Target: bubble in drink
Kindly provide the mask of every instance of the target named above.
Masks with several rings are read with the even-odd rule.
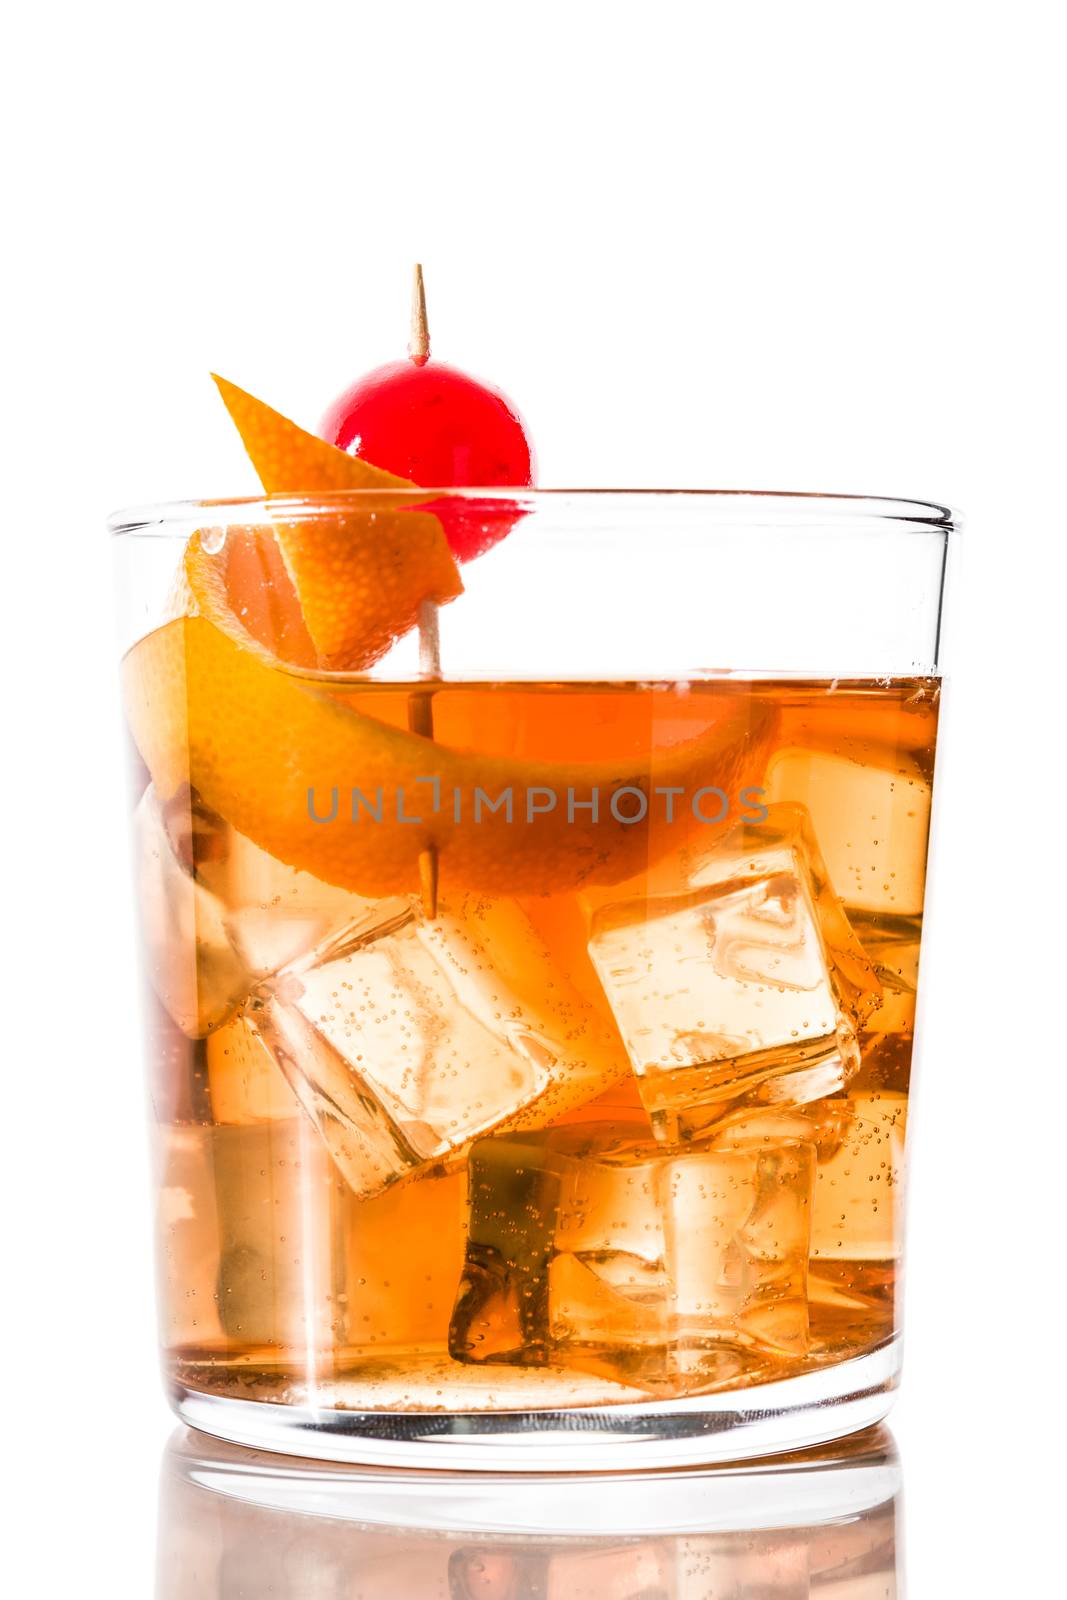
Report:
[[[355,1193],[369,1196],[427,1163],[455,1158],[473,1137],[495,1128],[545,1124],[598,1095],[627,1071],[625,1058],[593,1009],[569,983],[522,912],[513,903],[471,896],[428,920],[415,899],[388,899],[324,950],[256,991],[248,1013]]]
[[[188,1036],[201,1039],[232,1016],[258,980],[296,960],[359,918],[373,903],[285,865],[228,825],[186,784],[163,804],[151,785],[140,800],[135,817],[137,876],[150,980],[171,1017]]]
[[[925,855],[930,823],[931,787],[916,758],[888,748],[877,752],[878,760],[861,760],[817,750],[786,748],[776,753],[768,767],[766,783],[769,800],[801,799],[820,843],[828,876],[847,909],[898,917],[922,915]]]
[[[454,1359],[471,1362],[570,1365],[647,1389],[710,1388],[759,1370],[767,1357],[804,1354],[808,1344],[806,1285],[815,1161],[813,1145],[789,1141],[773,1146],[754,1141],[669,1151],[655,1142],[629,1139],[613,1124],[582,1126],[479,1140],[470,1152],[470,1217],[466,1264],[452,1321],[450,1347]]]
[[[921,933],[921,918],[870,918],[856,914],[850,920],[871,962],[881,990],[881,1000],[865,1019],[865,1033],[874,1036],[913,1034],[915,1024]]]
[[[330,885],[329,830],[307,823],[322,869],[300,873],[209,807],[189,784],[140,800],[141,880],[153,980],[168,1016],[153,1008],[153,1102],[160,1125],[164,1334],[174,1381],[217,1395],[376,1410],[552,1409],[615,1404],[769,1383],[880,1349],[892,1337],[900,1244],[900,1177],[921,916],[842,904],[825,860],[848,822],[856,761],[877,767],[877,787],[902,764],[930,774],[935,707],[909,681],[856,692],[825,684],[715,682],[682,686],[442,685],[434,691],[435,734],[452,749],[560,763],[617,752],[629,772],[635,750],[692,744],[753,698],[760,728],[782,727],[782,760],[768,819],[736,831],[705,829],[681,803],[669,823],[663,805],[617,881],[603,861],[591,872],[583,834],[571,880],[514,878],[506,830],[492,894],[473,892],[445,833],[439,848],[439,918],[427,919],[417,889],[387,899]],[[366,719],[406,728],[408,686],[343,685],[330,690]],[[925,836],[912,827],[895,859],[899,882],[922,881]],[[898,726],[908,735],[897,758],[885,752]],[[373,787],[373,770],[335,776]]]
[[[840,1091],[859,1068],[857,1029],[879,1002],[880,989],[871,964],[855,937],[829,881],[808,817],[798,805],[777,805],[763,823],[741,826],[689,868],[687,893],[602,905],[592,916],[589,950],[627,1048],[656,1132],[668,1141],[702,1136],[734,1114],[758,1104],[803,1104]]]
[[[164,1297],[178,1334],[217,1360],[222,1354],[288,1351],[302,1341],[324,1348],[344,1339],[343,1263],[333,1244],[345,1191],[315,1132],[302,1117],[257,1126],[175,1127],[163,1135],[159,1156],[163,1195],[158,1216]]]
[[[812,1265],[827,1261],[852,1261],[893,1262],[901,1253],[900,1211],[903,1193],[907,1096],[899,1093],[875,1091],[847,1096],[848,1120],[837,1148],[819,1167],[814,1200],[812,1243]]]

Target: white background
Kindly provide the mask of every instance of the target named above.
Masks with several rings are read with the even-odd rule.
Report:
[[[135,500],[239,492],[254,485],[205,375],[217,368],[312,426],[328,398],[360,370],[403,351],[410,261],[425,261],[436,351],[508,388],[535,425],[544,483],[679,484],[857,491],[944,499],[968,514],[963,581],[957,584],[938,850],[926,968],[926,1032],[914,1137],[906,1382],[893,1419],[906,1471],[908,1594],[1050,1592],[1059,1566],[1063,1347],[1065,836],[1062,818],[1063,716],[1057,669],[1065,622],[1063,48],[1056,6],[924,3],[538,4],[103,4],[20,7],[6,27],[3,419],[4,967],[4,1447],[20,1506],[5,1552],[29,1594],[151,1594],[157,1457],[170,1427],[154,1374],[149,1214],[105,511]]]

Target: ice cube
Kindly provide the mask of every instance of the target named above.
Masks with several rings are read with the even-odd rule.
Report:
[[[153,788],[147,789],[136,810],[134,822],[135,862],[145,955],[149,979],[174,1023],[189,1037],[202,1038],[234,1012],[248,991],[247,973],[228,936],[222,903],[196,878],[189,846],[194,836],[194,812],[190,792],[187,788],[162,807]]]
[[[226,929],[236,952],[250,973],[259,978],[275,973],[336,936],[341,930],[369,915],[376,902],[326,883],[310,874],[282,863],[234,829],[226,827],[225,851],[198,868],[198,874],[224,905]]]
[[[796,806],[775,806],[764,824],[745,824],[691,867],[688,894],[603,905],[592,916],[589,950],[630,1055],[656,1134],[672,1142],[701,1136],[741,1108],[755,1104],[801,1104],[839,1091],[856,1072],[859,1057],[855,1033],[881,997],[876,977],[832,889],[806,814]]]
[[[815,1271],[819,1262],[860,1261],[895,1261],[902,1251],[901,1212],[903,1192],[907,1096],[898,1092],[858,1092],[847,1097],[850,1115],[848,1126],[833,1156],[819,1163],[814,1200],[812,1231],[812,1266]]]
[[[805,1352],[808,1342],[806,1284],[815,1160],[813,1146],[797,1141],[770,1145],[748,1140],[667,1151],[657,1141],[629,1139],[615,1124],[584,1125],[477,1140],[470,1153],[469,1228],[466,1263],[451,1324],[450,1351],[463,1362],[569,1365],[648,1390],[679,1393],[703,1389]]]
[[[474,1136],[492,1129],[545,1124],[597,1095],[629,1071],[626,1058],[589,1003],[555,970],[546,947],[515,903],[471,896],[428,921],[414,899],[385,900],[360,924],[324,950],[257,989],[248,1013],[356,1194],[372,1195],[403,1174],[429,1163],[456,1158]]]
[[[178,1027],[153,990],[149,988],[144,1003],[145,1048],[150,1103],[154,1122],[161,1123],[205,1123],[212,1121],[212,1112],[205,1040],[190,1037]]]
[[[292,1358],[306,1362],[323,1377],[322,1364],[345,1339],[345,1260],[337,1244],[338,1222],[345,1199],[344,1191],[314,1132],[302,1117],[287,1122],[215,1129],[214,1170],[220,1249],[217,1290],[220,1321],[229,1340],[253,1346],[275,1345]]]
[[[782,1110],[763,1108],[730,1122],[721,1139],[808,1139],[813,1143],[817,1161],[812,1217],[812,1252],[809,1264],[808,1297],[813,1347],[823,1354],[832,1349],[853,1355],[858,1348],[873,1346],[893,1331],[896,1266],[902,1248],[901,1225],[907,1097],[899,1092],[870,1088],[871,1062],[865,1057],[860,1082],[866,1087],[821,1102]]]
[[[218,1348],[223,1335],[217,1305],[218,1250],[213,1155],[214,1130],[203,1124],[156,1125],[154,1147],[158,1199],[156,1209],[156,1264],[161,1344],[167,1349]]]
[[[227,1350],[226,1339],[247,1347],[275,1347],[290,1367],[310,1357],[320,1376],[328,1375],[335,1346],[343,1348],[350,1368],[360,1363],[362,1381],[377,1359],[390,1357],[409,1388],[416,1364],[436,1355],[445,1382],[449,1320],[463,1262],[466,1234],[466,1173],[431,1171],[367,1201],[353,1198],[314,1128],[297,1107],[296,1115],[257,1125],[173,1126],[158,1129],[160,1301],[165,1345],[191,1360],[208,1360]]]
[[[906,1093],[909,1087],[916,1014],[922,918],[870,917],[853,913],[852,924],[873,964],[882,992],[882,1001],[866,1020],[860,1039],[863,1084]]]
[[[849,1096],[839,1095],[797,1106],[775,1105],[751,1107],[739,1111],[717,1129],[716,1138],[723,1144],[743,1139],[770,1144],[786,1141],[799,1141],[813,1144],[818,1162],[826,1161],[836,1153],[852,1124],[854,1114]]]
[[[314,1130],[302,1116],[290,1120],[242,1127],[178,1126],[160,1129],[160,1263],[164,1340],[191,1359],[212,1359],[222,1348],[231,1354],[235,1343],[248,1348],[272,1347],[279,1359],[306,1366],[309,1378],[344,1340],[346,1257],[337,1242],[347,1193]]]
[[[865,1020],[865,1032],[871,1035],[910,1034],[914,1032],[921,939],[922,918],[869,917],[854,914],[850,921],[873,966],[882,991],[881,1002]]]
[[[769,801],[791,801],[805,806],[822,849],[830,879],[846,908],[906,917],[922,915],[932,787],[916,761],[908,755],[886,752],[886,764],[863,762],[816,750],[785,748],[777,753],[768,767],[766,784]]]
[[[200,1047],[204,1051],[213,1120],[221,1125],[284,1120],[300,1114],[299,1103],[273,1056],[246,1014],[239,1013],[209,1035]]]
[[[232,828],[186,785],[163,804],[152,787],[144,793],[135,813],[137,876],[150,977],[170,1016],[188,1036],[201,1039],[233,1015],[257,979],[281,969],[366,915],[375,902],[336,888],[280,862]]]

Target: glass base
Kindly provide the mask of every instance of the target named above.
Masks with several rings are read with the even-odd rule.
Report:
[[[901,1488],[901,1468],[889,1431],[876,1427],[806,1452],[662,1472],[545,1476],[410,1470],[302,1460],[250,1451],[182,1427],[170,1439],[163,1462],[164,1519],[197,1548],[196,1525],[225,1518],[224,1501],[259,1510],[273,1520],[255,1524],[276,1533],[287,1528],[293,1544],[303,1531],[293,1519],[329,1519],[329,1524],[404,1531],[411,1547],[439,1535],[545,1539],[562,1550],[571,1542],[588,1552],[590,1541],[636,1541],[698,1534],[745,1535],[768,1530],[810,1530],[830,1524],[854,1525],[891,1506]],[[233,1543],[247,1543],[249,1524],[244,1521],[233,1528]],[[751,1553],[751,1540],[741,1537],[741,1550]],[[510,1544],[512,1555],[529,1547]]]
[[[851,1434],[881,1421],[890,1408],[900,1369],[899,1337],[865,1356],[793,1378],[756,1387],[666,1402],[550,1411],[419,1412],[318,1409],[219,1397],[175,1385],[170,1394],[177,1415],[194,1429],[237,1444],[280,1454],[374,1466],[480,1472],[591,1472],[695,1466],[800,1450]]]

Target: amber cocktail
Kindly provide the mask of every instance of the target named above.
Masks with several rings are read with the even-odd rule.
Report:
[[[936,507],[816,497],[524,494],[508,497],[406,495],[178,507],[123,522],[122,554],[143,615],[124,659],[124,691],[139,773],[134,822],[149,1001],[164,1365],[180,1414],[209,1431],[267,1447],[363,1459],[496,1466],[639,1465],[783,1448],[851,1430],[883,1415],[897,1377],[904,1162],[940,685],[936,647],[949,516]],[[419,665],[416,628],[359,673],[302,659],[286,575],[302,569],[291,553],[354,539],[380,518],[401,531],[449,516],[508,520],[508,534],[470,570],[465,593],[440,610],[439,659]]]

